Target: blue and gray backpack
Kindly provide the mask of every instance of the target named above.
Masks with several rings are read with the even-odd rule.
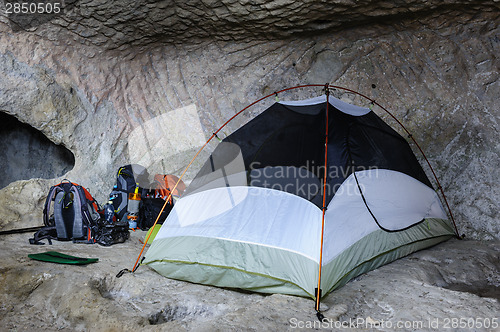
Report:
[[[98,203],[84,187],[65,179],[60,183],[51,187],[44,206],[43,217],[44,227],[35,233],[34,238],[29,240],[31,244],[44,244],[39,241],[46,238],[50,244],[52,239],[67,241],[90,243],[94,243],[95,234],[98,228],[101,217],[99,213],[100,209]]]

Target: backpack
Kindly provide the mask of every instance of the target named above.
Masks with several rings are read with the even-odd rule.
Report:
[[[187,186],[174,175],[168,175],[156,174],[154,178],[154,182],[152,185],[155,189],[147,191],[141,198],[142,203],[139,218],[138,227],[143,230],[147,230],[153,226],[167,198],[168,202],[158,220],[158,224],[163,224],[172,209],[175,202],[174,198],[179,198]],[[172,189],[179,180],[179,183],[170,196],[171,188]]]
[[[136,165],[128,165],[120,167],[117,173],[117,178],[116,183],[110,195],[114,208],[116,217],[119,220],[126,220],[127,209],[128,205],[128,197],[129,193],[133,193],[138,184],[148,183],[148,172],[144,167],[134,164]],[[138,190],[141,194],[144,190],[141,186]]]
[[[83,187],[66,179],[60,183],[53,186],[50,189],[44,205],[43,216],[44,227],[35,233],[34,238],[29,240],[31,244],[44,244],[39,240],[47,239],[50,244],[52,239],[67,241],[90,243],[94,243],[94,237],[100,221],[101,217],[99,213],[100,209],[97,202],[88,191]]]

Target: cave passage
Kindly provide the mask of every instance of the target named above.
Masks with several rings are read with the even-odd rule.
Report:
[[[75,158],[72,152],[62,145],[57,145],[51,141],[41,132],[27,124],[21,122],[13,116],[0,111],[0,189],[17,180],[26,180],[34,178],[42,178],[46,179],[55,178],[63,175],[72,169],[75,163]]]

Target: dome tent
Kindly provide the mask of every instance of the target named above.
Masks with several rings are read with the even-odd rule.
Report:
[[[348,104],[327,95],[299,102],[277,102],[223,140],[213,152],[167,218],[148,251],[144,263],[166,277],[222,287],[237,288],[266,293],[279,293],[313,297],[319,309],[319,299],[356,276],[399,258],[453,237],[455,233],[428,178],[405,140],[369,109]],[[317,297],[318,284],[321,291]]]

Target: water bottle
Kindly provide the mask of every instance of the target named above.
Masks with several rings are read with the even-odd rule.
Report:
[[[141,197],[140,193],[138,192],[139,188],[138,183],[136,187],[134,193],[130,193],[128,197],[128,205],[127,209],[128,209],[127,217],[129,224],[129,228],[134,229],[138,227],[139,208]]]
[[[111,224],[113,223],[114,211],[114,207],[111,200],[109,200],[107,204],[104,207],[104,215],[106,223]]]

